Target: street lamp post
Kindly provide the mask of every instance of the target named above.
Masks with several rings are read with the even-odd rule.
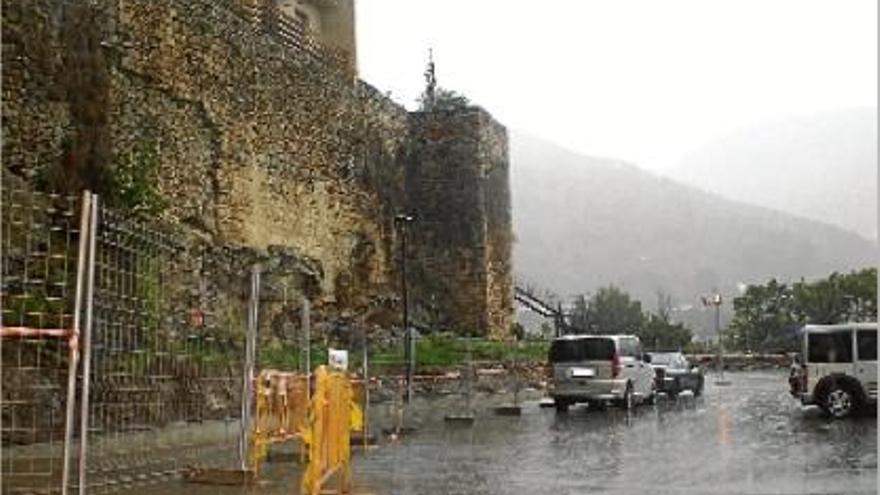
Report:
[[[409,403],[412,395],[413,355],[412,349],[413,341],[408,319],[408,315],[407,264],[407,246],[408,224],[412,222],[414,217],[408,214],[399,214],[394,217],[395,223],[401,231],[401,277],[402,313],[404,332],[404,353],[406,365],[406,379],[405,403]]]
[[[717,361],[720,371],[720,379],[715,383],[718,385],[724,385],[728,384],[724,379],[724,362],[723,358],[724,354],[723,340],[720,334],[720,307],[722,303],[722,298],[721,294],[717,292],[707,297],[703,297],[702,300],[704,306],[715,306],[715,333],[718,340],[718,348],[719,352]]]

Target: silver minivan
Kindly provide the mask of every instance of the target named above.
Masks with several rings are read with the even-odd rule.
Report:
[[[603,406],[610,402],[630,410],[636,403],[654,401],[654,372],[652,367],[643,360],[642,346],[638,337],[631,335],[566,335],[553,340],[549,353],[549,362],[552,369],[552,382],[550,394],[554,400],[557,411],[564,412],[574,403],[588,403],[592,407]]]

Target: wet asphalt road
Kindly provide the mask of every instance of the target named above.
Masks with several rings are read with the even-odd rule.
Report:
[[[404,494],[582,494],[586,493],[723,494],[873,494],[877,492],[877,417],[867,416],[844,421],[826,421],[814,408],[801,408],[787,393],[785,372],[727,373],[730,386],[716,386],[711,375],[703,398],[683,397],[678,401],[640,407],[629,416],[620,410],[593,411],[581,406],[563,415],[527,402],[520,418],[480,414],[473,428],[444,426],[441,418],[424,420],[418,433],[394,446],[384,447],[356,460],[359,483],[370,492]]]
[[[716,386],[710,373],[704,397],[697,399],[686,396],[671,402],[660,401],[656,406],[639,406],[631,415],[614,408],[594,412],[581,405],[564,414],[539,408],[536,401],[524,402],[521,417],[494,416],[485,400],[474,402],[480,409],[473,427],[446,425],[443,420],[444,413],[458,406],[458,398],[416,399],[408,424],[418,427],[417,433],[392,442],[384,438],[380,447],[355,454],[355,493],[440,495],[455,494],[813,494],[877,494],[877,413],[842,421],[825,420],[814,408],[802,408],[786,394],[786,372],[727,373],[730,386]],[[260,494],[296,494],[299,469],[291,463],[269,464],[259,485],[245,491]],[[224,494],[243,493],[241,488],[201,487],[176,482],[151,487],[150,493]],[[389,426],[380,404],[373,411],[372,425]]]

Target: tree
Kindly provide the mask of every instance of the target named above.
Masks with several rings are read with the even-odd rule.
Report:
[[[443,111],[456,110],[466,108],[470,105],[469,99],[457,92],[440,87],[435,92],[430,94],[426,93],[420,96],[418,100],[421,111],[431,111],[436,110]]]
[[[673,305],[671,295],[662,291],[657,291],[658,304],[657,314],[645,313],[642,328],[638,334],[645,349],[662,350],[669,350],[682,349],[690,343],[693,337],[693,333],[681,323],[672,323],[671,316]]]
[[[540,333],[543,338],[548,339],[553,338],[555,334],[555,330],[551,324],[546,322],[542,322],[540,326]]]
[[[589,301],[586,311],[586,333],[627,333],[638,334],[642,327],[643,323],[641,304],[638,300],[631,299],[630,295],[614,286],[609,286],[600,289]]]
[[[673,323],[661,315],[646,313],[644,322],[641,330],[638,335],[645,349],[658,350],[677,350],[682,349],[691,342],[693,335],[691,330],[687,328],[681,323]]]
[[[577,333],[596,334],[633,334],[639,336],[645,349],[669,350],[683,348],[692,341],[692,331],[680,323],[671,323],[672,297],[662,292],[658,292],[658,313],[642,312],[641,302],[631,298],[629,294],[614,286],[599,288],[597,293],[588,299],[582,294],[575,298],[569,322]]]
[[[874,267],[853,272],[844,276],[841,285],[844,293],[844,297],[849,299],[850,307],[848,313],[848,319],[858,321],[877,321],[878,314],[877,309],[877,299],[878,279],[877,268]]]
[[[724,337],[726,347],[736,349],[758,349],[768,351],[795,351],[798,347],[796,329],[805,324],[828,324],[852,321],[876,321],[877,268],[869,268],[847,274],[833,273],[826,278],[810,282],[802,280],[790,286],[771,279],[765,285],[749,285],[743,295],[734,299],[734,317]]]
[[[729,349],[747,350],[756,349],[767,349],[771,347],[778,347],[782,344],[775,341],[791,332],[787,331],[796,323],[792,313],[792,298],[791,289],[786,285],[772,279],[765,285],[749,285],[743,295],[734,299],[734,317],[730,325],[723,335],[725,347]]]
[[[795,300],[793,311],[793,316],[797,321],[821,324],[829,324],[846,320],[849,307],[849,303],[844,295],[840,274],[832,273],[829,278],[810,283],[802,281],[793,285],[792,294]]]
[[[799,321],[806,323],[827,324],[848,321],[876,321],[877,317],[876,301],[877,295],[877,268],[869,268],[847,274],[832,273],[828,278],[809,283],[802,281],[793,285],[793,295],[795,302],[795,315]]]
[[[587,333],[589,329],[589,312],[587,298],[583,295],[579,295],[575,297],[569,320],[569,325],[579,333]]]
[[[657,316],[665,322],[669,322],[671,317],[673,306],[672,295],[661,290],[657,290]]]

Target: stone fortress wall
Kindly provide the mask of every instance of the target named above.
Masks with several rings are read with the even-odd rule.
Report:
[[[362,323],[382,326],[399,325],[400,234],[392,223],[395,213],[409,211],[417,217],[411,228],[412,301],[417,319],[440,328],[505,336],[512,322],[511,220],[506,130],[479,108],[409,113],[353,74],[350,57],[337,57],[279,38],[255,0],[31,0],[3,5],[3,169],[47,189],[103,189],[215,245],[247,246],[261,253],[280,252],[302,259],[313,269],[316,287],[299,288],[327,313],[358,315]],[[389,301],[384,312],[376,307],[379,301]]]

